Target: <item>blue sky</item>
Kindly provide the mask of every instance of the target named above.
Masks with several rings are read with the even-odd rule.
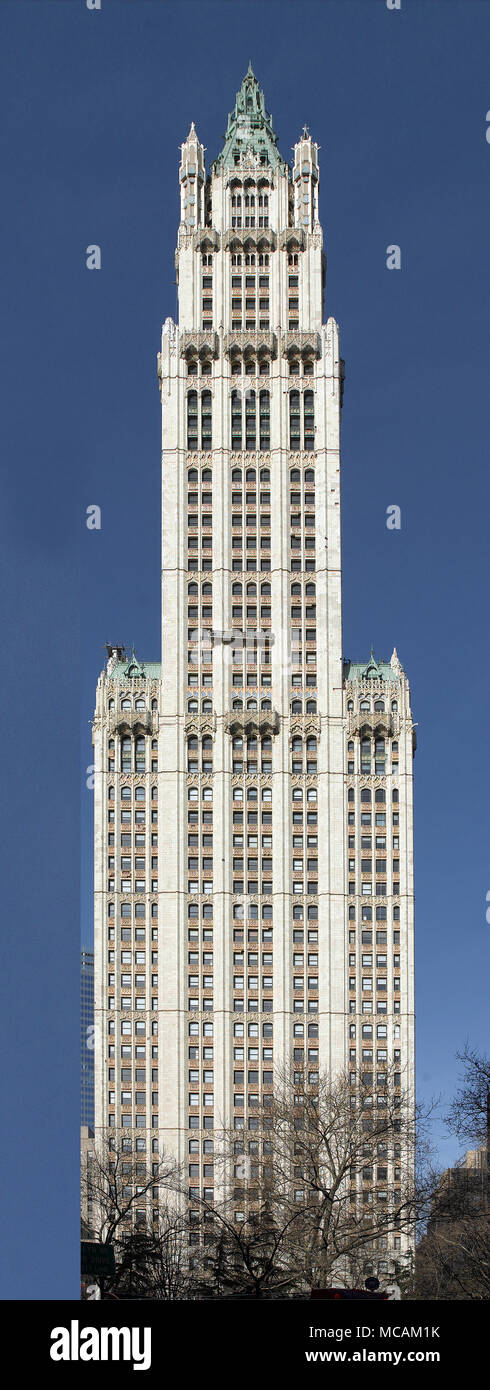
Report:
[[[163,318],[177,314],[173,262],[178,216],[178,148],[194,118],[209,161],[216,155],[243,74],[251,57],[286,158],[305,121],[321,147],[321,212],[327,255],[327,312],[339,320],[346,375],[343,427],[344,654],[354,660],[390,656],[394,643],[409,675],[419,736],[415,766],[418,1080],[422,1094],[452,1093],[458,1068],[454,1055],[466,1038],[486,1048],[489,930],[485,917],[488,870],[488,584],[489,296],[488,243],[490,144],[484,139],[490,100],[490,9],[479,0],[402,0],[401,12],[388,11],[383,0],[169,4],[164,0],[102,0],[102,11],[89,12],[82,0],[19,0],[0,6],[1,175],[4,211],[0,231],[3,290],[2,394],[4,658],[5,669],[3,1042],[4,1068],[4,1298],[77,1297],[79,909],[81,889],[83,940],[91,933],[91,794],[85,785],[95,687],[107,640],[132,643],[145,659],[159,659],[160,427],[155,361]],[[101,272],[87,272],[84,249],[94,242],[102,247]],[[93,502],[102,508],[102,530],[87,531],[84,510]],[[401,245],[402,270],[386,270],[386,246]],[[401,506],[401,531],[386,529],[386,507]],[[458,1153],[454,1141],[440,1142],[444,1162]]]

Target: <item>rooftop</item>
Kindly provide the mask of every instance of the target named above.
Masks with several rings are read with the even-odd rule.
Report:
[[[274,131],[271,114],[266,111],[264,94],[250,64],[237,94],[234,109],[229,115],[223,148],[214,163],[214,168],[232,168],[239,162],[241,157],[249,152],[262,164],[275,170],[277,166],[288,167],[277,149],[277,137]]]

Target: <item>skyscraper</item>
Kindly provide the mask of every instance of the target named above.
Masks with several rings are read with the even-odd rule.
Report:
[[[304,127],[290,167],[282,158],[257,80],[249,67],[230,115],[223,149],[206,176],[203,148],[193,124],[180,152],[181,215],[176,254],[180,322],[165,319],[158,365],[162,410],[162,665],[147,663],[114,647],[99,680],[95,718],[95,910],[96,1022],[100,1027],[96,1066],[96,1128],[113,1127],[146,1154],[164,1144],[192,1173],[191,1186],[212,1192],[213,1134],[217,1128],[252,1130],[260,1098],[272,1090],[275,1070],[295,1059],[312,1072],[342,1070],[378,1048],[378,1065],[397,1064],[410,1084],[413,1070],[413,985],[412,720],[408,682],[398,659],[343,662],[341,620],[340,433],[344,370],[336,321],[324,318],[325,260],[318,207],[319,147]]]

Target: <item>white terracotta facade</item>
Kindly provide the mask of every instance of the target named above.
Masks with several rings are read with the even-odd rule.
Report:
[[[304,129],[290,169],[281,159],[258,85],[249,70],[231,116],[224,150],[207,177],[202,146],[192,125],[180,159],[181,214],[176,255],[180,321],[165,320],[158,366],[162,408],[162,664],[151,666],[115,649],[99,681],[95,721],[95,924],[96,1128],[123,1127],[147,1155],[163,1144],[196,1173],[190,1187],[211,1190],[214,1131],[233,1126],[253,1143],[254,1112],[272,1086],[274,1070],[300,1056],[311,1073],[360,1063],[363,1029],[381,1030],[389,1064],[397,1059],[409,1083],[413,1076],[413,969],[412,720],[408,683],[395,652],[390,663],[342,661],[340,490],[340,427],[344,376],[337,323],[324,317],[325,261],[318,211],[318,146]]]

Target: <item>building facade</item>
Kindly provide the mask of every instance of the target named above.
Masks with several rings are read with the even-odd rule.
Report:
[[[81,1125],[93,1127],[94,1123],[94,953],[83,950],[81,954],[81,1003],[80,1026],[81,1089]]]
[[[95,926],[97,1051],[96,1128],[124,1129],[142,1153],[165,1145],[189,1171],[190,1191],[213,1193],[213,1136],[216,1129],[241,1129],[248,1144],[262,1097],[272,1091],[274,1071],[294,1060],[314,1080],[320,1070],[339,1071],[368,1055],[380,1066],[396,1064],[410,1082],[413,1070],[413,981],[412,720],[408,682],[396,654],[388,662],[343,663],[341,598],[340,433],[344,370],[336,321],[324,318],[325,260],[318,208],[319,150],[305,126],[290,166],[281,158],[263,95],[250,68],[230,113],[224,146],[208,175],[194,124],[180,152],[181,217],[175,258],[179,301],[178,323],[165,319],[158,364],[162,411],[162,666],[143,663],[114,647],[98,683],[95,719]]]

